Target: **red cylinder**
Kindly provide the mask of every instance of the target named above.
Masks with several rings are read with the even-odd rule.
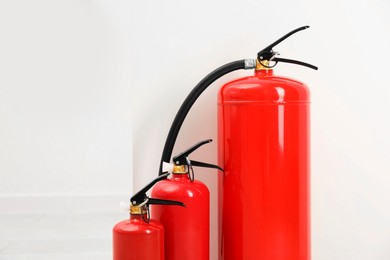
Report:
[[[164,229],[161,223],[152,219],[148,223],[144,221],[141,214],[131,214],[130,219],[120,222],[113,227],[113,260],[164,260]]]
[[[152,189],[151,195],[153,198],[182,201],[186,207],[176,207],[160,205],[151,205],[151,214],[153,218],[158,220],[163,224],[165,231],[165,244],[166,242],[165,255],[166,259],[171,260],[209,260],[209,190],[203,183],[197,180],[191,182],[187,173],[173,173],[171,179],[167,179],[159,182]]]
[[[226,84],[220,89],[218,99],[218,121],[219,163],[224,169],[222,193],[223,198],[222,209],[221,254],[222,260],[235,260],[239,259],[252,260],[264,259],[271,260],[310,260],[310,221],[309,192],[309,91],[305,85],[295,80],[273,75],[273,70],[255,70],[255,75],[235,80]]]

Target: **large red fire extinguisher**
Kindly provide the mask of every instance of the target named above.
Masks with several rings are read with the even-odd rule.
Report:
[[[168,207],[164,205],[152,205],[152,217],[162,223],[165,229],[165,240],[167,244],[165,248],[165,253],[166,259],[173,260],[209,260],[209,234],[210,230],[209,219],[210,204],[209,199],[209,191],[205,184],[194,178],[193,166],[222,169],[218,166],[189,159],[189,155],[201,146],[213,140],[206,140],[196,144],[173,158],[172,164],[164,163],[163,171],[167,171],[172,173],[172,178],[158,182],[153,188],[151,192],[151,197],[167,200],[179,200],[185,204],[187,208],[173,207]]]
[[[230,72],[242,69],[255,69],[254,75],[229,82],[220,89],[218,97],[218,120],[219,162],[225,171],[218,188],[220,192],[219,204],[221,209],[220,258],[224,260],[235,260],[239,259],[252,260],[264,259],[271,260],[310,260],[310,200],[309,181],[310,171],[309,128],[309,90],[303,83],[289,78],[274,76],[272,68],[279,62],[291,63],[317,69],[315,66],[299,61],[277,57],[278,53],[273,51],[273,47],[295,33],[309,27],[303,26],[292,31],[259,52],[256,59],[248,59],[231,62],[218,68],[205,77],[190,93],[180,108],[171,126],[164,148],[161,163],[169,160],[179,131],[186,116],[193,104],[206,88],[217,79]],[[159,174],[164,174],[161,167]]]
[[[122,221],[116,224],[113,229],[113,260],[164,260],[164,227],[159,221],[150,218],[149,205],[174,205],[185,206],[182,202],[167,200],[163,200],[147,197],[146,192],[157,182],[163,179],[165,179],[168,174],[164,174],[154,180],[131,198],[129,211],[130,213],[130,219]]]
[[[248,260],[266,259],[303,260],[310,260],[309,175],[309,90],[302,82],[274,75],[271,63],[281,61],[272,50],[273,45],[259,53],[254,75],[228,82],[220,89],[218,97],[218,117],[219,159],[225,170],[222,182],[223,201],[222,205],[222,259],[227,260],[243,259]]]

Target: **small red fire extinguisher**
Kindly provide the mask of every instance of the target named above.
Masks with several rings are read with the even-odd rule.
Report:
[[[206,185],[199,181],[194,179],[193,166],[222,169],[218,166],[189,159],[189,155],[201,146],[212,141],[211,139],[200,142],[176,156],[172,158],[173,164],[164,163],[163,171],[172,172],[172,178],[158,182],[153,188],[150,195],[160,199],[177,200],[181,201],[186,205],[185,209],[178,207],[168,207],[164,205],[152,205],[152,217],[158,220],[164,225],[165,231],[165,240],[167,244],[165,248],[166,259],[173,260],[209,260],[209,204],[209,191]]]
[[[157,182],[167,177],[169,173],[160,176],[154,180],[131,198],[129,211],[130,213],[130,219],[122,221],[116,224],[113,229],[113,260],[164,260],[164,226],[158,221],[150,218],[149,205],[153,204],[162,205],[175,205],[184,206],[183,202],[156,199],[147,197],[146,192]]]

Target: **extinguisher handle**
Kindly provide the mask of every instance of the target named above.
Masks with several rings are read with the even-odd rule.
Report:
[[[222,168],[216,165],[211,164],[203,162],[196,161],[194,160],[190,160],[188,157],[191,153],[203,145],[212,142],[212,139],[208,139],[203,141],[202,141],[192,146],[179,154],[172,159],[173,163],[177,165],[181,165],[196,166],[201,167],[218,169],[222,171],[224,171]]]
[[[184,203],[177,201],[160,199],[150,198],[146,196],[146,197],[143,203],[142,203],[138,206],[142,206],[144,209],[146,214],[142,214],[142,219],[147,223],[151,222],[150,221],[151,216],[150,212],[149,205],[175,205],[179,206],[186,207]]]
[[[295,64],[305,66],[315,70],[318,70],[318,67],[310,64],[308,63],[303,62],[295,60],[288,59],[284,58],[274,58],[273,61],[278,62],[282,62]]]
[[[302,26],[298,28],[291,31],[274,42],[259,52],[258,55],[258,57],[260,53],[265,52],[271,51],[273,47],[274,47],[287,38],[296,33],[302,30],[308,29],[311,26]]]
[[[207,163],[191,160],[191,162],[190,160],[192,166],[195,166],[207,168],[212,168],[217,169],[223,171],[224,171],[223,168],[219,167],[219,166]]]
[[[159,176],[152,181],[139,191],[134,195],[131,197],[130,202],[134,205],[138,205],[144,202],[148,198],[146,194],[146,193],[152,186],[158,182],[167,178],[169,174],[170,173],[166,173]]]
[[[196,166],[201,167],[218,169],[222,171],[224,170],[220,167],[216,165],[211,164],[197,161],[193,160],[190,160],[188,157],[191,153],[203,145],[212,142],[212,139],[208,139],[203,141],[202,141],[192,146],[186,150],[182,152],[176,156],[174,156],[172,160],[175,165],[181,165]]]
[[[190,160],[188,156],[190,154],[201,146],[208,143],[212,142],[212,139],[209,139],[202,141],[192,146],[178,155],[172,158],[174,164],[177,165],[187,165],[188,167],[188,171],[189,177],[192,183],[194,180],[194,171],[192,167],[193,166],[218,169],[222,171],[224,170],[220,167],[216,165],[211,164],[197,161],[193,160]]]
[[[172,161],[177,165],[187,165],[187,159],[189,155],[203,145],[208,143],[212,142],[212,139],[209,139],[202,141],[194,145],[177,155],[173,157]]]
[[[148,200],[147,204],[150,205],[175,205],[179,206],[186,207],[184,203],[178,201],[170,200],[160,199],[152,198],[148,198]]]
[[[309,26],[302,26],[288,33],[276,41],[265,48],[259,52],[258,51],[257,58],[258,62],[265,67],[270,68],[272,68],[276,66],[278,62],[282,62],[295,64],[305,66],[318,71],[318,67],[315,66],[307,63],[295,60],[288,59],[275,57],[280,53],[273,51],[273,47],[274,47],[281,42],[292,35],[302,30],[309,28]],[[263,62],[266,61],[273,62],[272,65],[268,65],[270,64],[268,63]]]

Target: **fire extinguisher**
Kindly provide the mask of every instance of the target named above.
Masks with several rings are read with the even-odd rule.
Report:
[[[310,260],[310,238],[309,175],[310,166],[309,149],[309,91],[306,85],[296,80],[275,75],[272,68],[279,62],[289,62],[314,68],[314,66],[304,63],[276,57],[277,53],[272,48],[286,37],[284,37],[259,52],[254,75],[228,82],[218,92],[218,116],[219,160],[225,168],[223,181],[222,226],[222,259],[227,260],[244,259],[248,260],[263,259]],[[235,205],[235,211],[231,210],[231,204]]]
[[[218,187],[220,197],[221,227],[220,235],[221,251],[220,257],[225,260],[243,259],[248,260],[261,259],[310,260],[310,202],[309,179],[310,174],[309,155],[309,90],[303,83],[289,78],[274,76],[272,68],[280,62],[296,64],[317,70],[317,67],[304,62],[278,57],[279,53],[273,51],[273,47],[297,32],[310,27],[304,26],[290,32],[259,52],[256,59],[248,59],[235,61],[217,68],[196,85],[182,104],[170,128],[163,151],[161,162],[169,160],[181,126],[192,105],[207,87],[217,79],[230,72],[242,69],[255,69],[254,75],[229,82],[220,89],[218,97],[218,153],[219,161],[225,170]],[[164,174],[161,166],[158,174]]]
[[[166,178],[169,173],[167,173],[158,177],[146,186],[131,198],[129,210],[130,214],[130,219],[122,221],[116,224],[113,229],[113,260],[164,260],[164,227],[159,221],[150,218],[149,205],[172,205],[185,206],[182,202],[149,198],[146,193],[155,183]]]
[[[168,207],[164,205],[152,205],[152,217],[160,221],[163,225],[165,229],[165,240],[167,244],[165,248],[165,253],[166,259],[173,260],[209,260],[209,254],[209,191],[206,185],[199,181],[194,179],[194,175],[193,166],[222,169],[218,166],[189,159],[189,155],[201,146],[210,142],[213,140],[206,140],[196,144],[173,158],[171,164],[164,162],[163,171],[167,171],[172,173],[171,178],[158,182],[153,188],[151,192],[151,196],[161,199],[176,200],[182,201],[186,206],[185,210],[179,207]]]

